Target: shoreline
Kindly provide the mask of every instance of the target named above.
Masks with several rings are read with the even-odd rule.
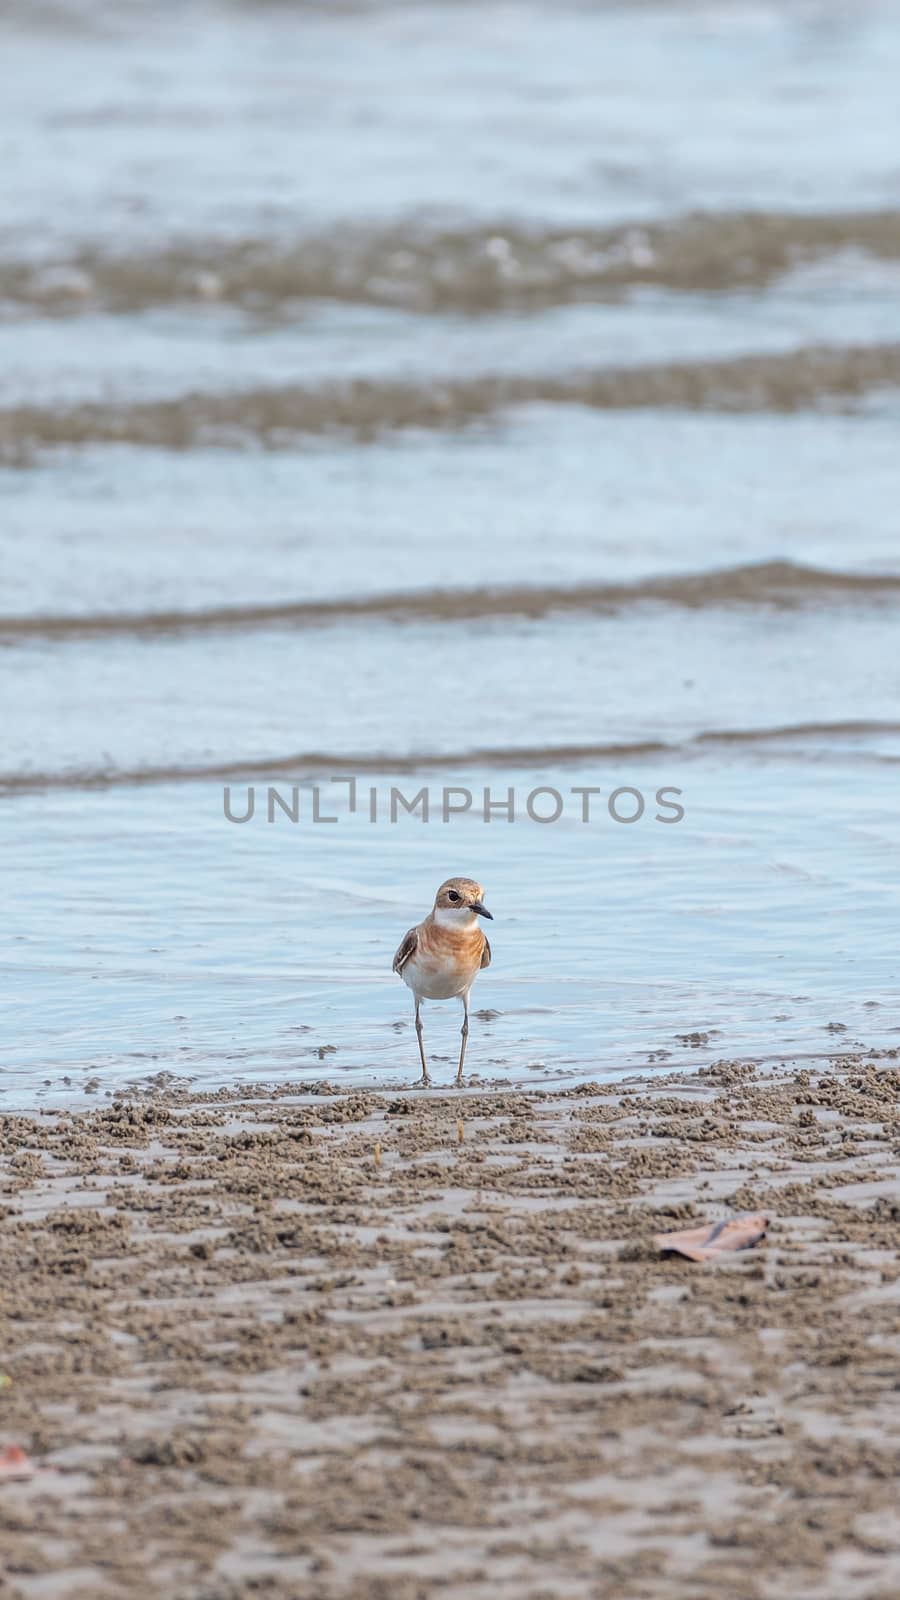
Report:
[[[566,1595],[608,1600],[892,1600],[900,1589],[898,1306],[900,1302],[900,1069],[880,1052],[779,1072],[740,1062],[567,1088],[369,1089],[169,1091],[112,1098],[85,1109],[0,1114],[0,1374],[0,1447],[22,1446],[40,1469],[30,1481],[0,1481],[1,1600],[113,1600],[123,1594],[172,1600],[358,1600]],[[704,1265],[657,1253],[652,1236],[737,1211],[766,1211],[770,1234],[756,1249]]]
[[[97,1072],[80,1085],[61,1074],[59,1090],[50,1079],[41,1085],[45,1097],[20,1104],[16,1090],[0,1090],[0,1118],[81,1116],[127,1101],[163,1100],[173,1109],[192,1105],[229,1104],[252,1106],[269,1101],[302,1103],[323,1095],[388,1097],[409,1094],[418,1099],[519,1094],[558,1097],[590,1090],[652,1093],[728,1069],[750,1067],[759,1080],[838,1070],[867,1063],[879,1068],[900,1061],[900,1046],[850,1041],[844,1050],[825,1047],[820,1051],[790,1052],[774,1049],[764,1054],[702,1059],[710,1053],[706,1034],[696,1030],[677,1036],[684,1055],[684,1065],[674,1064],[672,1057],[631,1063],[612,1072],[607,1063],[599,1072],[581,1065],[549,1075],[544,1065],[517,1076],[481,1075],[474,1064],[460,1089],[455,1082],[452,1055],[433,1055],[432,1082],[422,1088],[417,1064],[393,1076],[354,1067],[340,1069],[340,1076],[328,1076],[328,1055],[322,1060],[322,1076],[308,1080],[285,1076],[203,1084],[202,1076],[161,1069],[142,1078],[126,1079],[106,1088]],[[438,1080],[437,1073],[447,1072],[446,1081]],[[695,1052],[702,1060],[689,1060]]]

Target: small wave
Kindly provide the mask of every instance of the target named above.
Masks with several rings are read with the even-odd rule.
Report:
[[[134,255],[110,255],[88,246],[52,262],[0,261],[0,301],[54,315],[100,310],[125,313],[176,303],[216,302],[271,316],[301,301],[328,300],[392,306],[423,312],[538,308],[617,295],[642,284],[683,292],[760,288],[799,265],[851,251],[882,259],[900,260],[900,212],[890,210],[804,215],[770,213],[692,214],[669,221],[594,228],[531,228],[499,219],[482,227],[432,227],[408,219],[379,229],[342,228],[331,233],[288,241],[256,237],[186,241]]]
[[[0,794],[12,795],[43,790],[89,790],[196,782],[306,780],[332,781],[348,775],[382,777],[421,772],[488,772],[499,769],[536,770],[582,766],[601,762],[638,762],[648,758],[689,759],[715,747],[735,748],[795,744],[797,753],[814,740],[818,757],[823,741],[831,747],[856,741],[900,736],[900,723],[856,721],[816,722],[752,729],[713,729],[678,743],[654,739],[557,745],[483,747],[464,751],[424,751],[402,754],[387,752],[305,752],[251,759],[236,758],[195,765],[158,764],[129,769],[110,767],[0,773]]]
[[[600,410],[663,409],[741,413],[764,411],[789,413],[836,401],[852,401],[873,390],[900,384],[900,344],[804,347],[790,352],[575,372],[570,374],[488,375],[458,380],[357,380],[314,387],[287,385],[220,392],[197,392],[170,399],[129,403],[89,402],[55,405],[16,405],[0,410],[0,464],[25,465],[40,448],[116,444],[175,451],[256,444],[271,449],[294,447],[302,436],[348,435],[363,443],[393,431],[418,428],[452,429],[495,418],[514,408],[533,404],[582,406]]]
[[[764,605],[795,609],[814,604],[893,600],[900,594],[900,573],[872,574],[829,571],[782,560],[701,572],[650,577],[614,584],[518,586],[453,590],[439,589],[313,600],[209,607],[201,610],[0,617],[0,642],[167,635],[277,628],[303,629],[363,620],[399,622],[447,622],[510,617],[538,617],[553,613],[618,613],[649,602],[695,610],[732,605]]]

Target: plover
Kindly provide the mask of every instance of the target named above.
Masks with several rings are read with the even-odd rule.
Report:
[[[443,883],[437,892],[432,910],[425,920],[408,931],[394,957],[393,968],[413,992],[415,999],[415,1022],[422,1068],[422,1085],[430,1082],[424,1046],[420,1007],[422,999],[435,1000],[461,998],[464,1007],[457,1084],[461,1084],[468,1032],[469,994],[477,973],[491,964],[490,944],[478,924],[479,916],[494,920],[483,902],[483,889],[476,881],[456,876]]]

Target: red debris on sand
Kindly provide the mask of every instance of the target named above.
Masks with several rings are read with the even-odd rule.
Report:
[[[694,1228],[655,1236],[655,1244],[660,1251],[678,1253],[693,1261],[700,1262],[716,1258],[719,1254],[752,1248],[765,1236],[769,1219],[765,1214],[743,1213],[714,1224],[707,1224]]]
[[[31,1477],[37,1469],[23,1449],[17,1446],[12,1446],[0,1451],[0,1478],[24,1478]]]

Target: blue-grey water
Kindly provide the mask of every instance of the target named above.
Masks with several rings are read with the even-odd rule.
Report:
[[[410,1083],[418,1071],[408,992],[389,971],[394,948],[448,874],[478,877],[493,911],[493,964],[476,985],[468,1065],[481,1082],[559,1081],[744,1058],[808,1062],[860,1048],[900,1049],[898,923],[900,695],[900,2],[567,3],[137,4],[43,0],[4,11],[0,111],[0,794],[6,915],[0,930],[0,1107],[29,1106],[107,1093],[165,1072],[203,1087],[242,1082]],[[449,1005],[426,1012],[436,1079],[451,1078],[459,1012]],[[562,796],[558,821],[533,821],[526,801],[538,787]],[[641,795],[639,820],[615,821],[608,800],[620,788]],[[425,787],[432,812],[391,816],[391,788],[411,799]],[[450,785],[472,806],[442,821],[442,792]],[[483,820],[484,789],[516,810]],[[677,789],[679,821],[654,797]]]

